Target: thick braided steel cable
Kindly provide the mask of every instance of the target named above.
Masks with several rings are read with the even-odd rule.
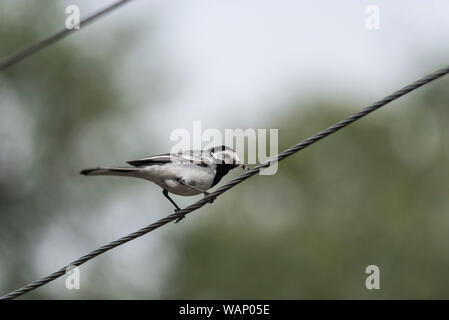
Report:
[[[384,98],[365,108],[360,111],[301,142],[287,149],[279,154],[275,157],[255,167],[229,182],[195,203],[178,212],[186,215],[204,206],[211,199],[217,197],[238,184],[255,175],[263,169],[268,167],[275,162],[282,160],[328,136],[385,105],[414,90],[424,85],[449,73],[449,65],[412,83]],[[178,214],[174,213],[164,218],[137,231],[101,247],[95,250],[62,268],[48,276],[25,286],[1,297],[0,299],[12,299],[37,288],[64,275],[70,266],[79,266],[97,256],[114,248],[146,234],[178,218]]]
[[[27,57],[64,38],[70,34],[79,30],[74,29],[74,30],[67,29],[65,28],[35,43],[24,49],[19,51],[4,59],[0,63],[0,72],[7,68],[21,61]],[[133,0],[120,0],[88,17],[80,21],[80,26],[82,27],[92,22],[98,18],[129,2]]]

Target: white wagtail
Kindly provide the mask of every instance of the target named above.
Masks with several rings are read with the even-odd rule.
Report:
[[[229,147],[223,146],[219,146],[204,150],[195,151],[193,150],[172,154],[163,154],[126,162],[134,167],[102,168],[84,169],[80,173],[84,175],[99,175],[122,176],[140,178],[151,181],[160,186],[163,190],[163,194],[175,207],[176,214],[181,210],[178,206],[168,194],[169,192],[175,194],[185,196],[197,195],[203,193],[206,197],[209,193],[206,191],[214,186],[231,170],[235,168],[249,169],[245,164],[241,163],[235,151]],[[183,219],[185,215],[180,214],[176,222],[178,222]],[[214,199],[209,202],[212,203]]]

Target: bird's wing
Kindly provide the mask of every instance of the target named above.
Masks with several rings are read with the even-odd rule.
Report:
[[[146,158],[136,160],[128,161],[127,163],[133,166],[138,167],[164,164],[169,163],[192,163],[205,166],[206,165],[210,165],[214,162],[207,151],[201,151],[192,150],[173,154],[165,154],[157,155]]]
[[[149,157],[135,160],[127,161],[127,163],[133,166],[137,167],[146,166],[169,163],[173,162],[173,155],[171,154],[162,154],[160,155],[156,155]]]

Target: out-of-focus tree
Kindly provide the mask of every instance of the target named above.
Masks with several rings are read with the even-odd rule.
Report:
[[[173,264],[166,274],[166,297],[203,299],[242,298],[288,299],[309,298],[448,298],[449,290],[444,280],[449,265],[447,236],[449,229],[449,200],[446,193],[449,188],[449,172],[447,168],[449,152],[448,110],[449,92],[447,88],[449,82],[447,78],[434,83],[333,135],[279,164],[278,174],[271,176],[258,176],[237,187],[216,201],[215,205],[202,210],[201,218],[190,217],[192,226],[180,235],[174,235],[171,244],[175,251]],[[297,101],[279,117],[272,120],[270,127],[279,128],[280,148],[285,148],[343,118],[347,113],[361,108],[353,102],[346,104],[320,98],[310,100],[305,108],[303,99]],[[380,290],[366,290],[365,285],[365,267],[373,264],[379,266],[381,275]]]
[[[84,219],[89,213],[82,214],[84,206],[90,199],[84,198],[82,203],[76,195],[81,189],[96,188],[91,185],[80,185],[77,181],[79,171],[93,157],[85,151],[95,149],[99,154],[118,153],[119,146],[112,125],[120,121],[124,122],[133,111],[131,106],[124,103],[125,98],[119,86],[120,77],[115,73],[136,36],[135,25],[119,26],[118,30],[110,29],[115,37],[101,37],[94,46],[91,40],[83,45],[76,34],[45,49],[0,73],[0,262],[0,283],[3,291],[17,287],[43,275],[36,272],[37,244],[48,231],[54,218],[66,214],[68,220],[73,208],[82,213],[71,222],[73,228],[79,230],[79,239],[88,239],[89,235],[83,230]],[[64,26],[65,12],[64,7],[55,2],[43,6],[40,1],[23,2],[8,1],[0,3],[0,56],[5,57]],[[85,147],[90,137],[95,137],[98,143],[95,148]],[[37,291],[27,297],[41,297]],[[102,192],[107,192],[109,186],[105,184]],[[101,197],[101,192],[96,192],[96,198]]]

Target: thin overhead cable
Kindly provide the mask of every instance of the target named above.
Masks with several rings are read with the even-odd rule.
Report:
[[[80,30],[73,29],[73,30],[65,28],[33,44],[28,47],[21,50],[7,57],[0,61],[0,72],[13,65],[32,55],[58,41],[64,38],[70,34]],[[87,25],[95,20],[131,1],[133,0],[122,0],[116,2],[109,6],[95,13],[80,21],[80,26],[82,27]]]

